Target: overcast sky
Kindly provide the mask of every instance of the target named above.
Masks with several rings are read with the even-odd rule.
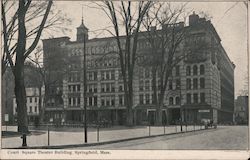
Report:
[[[235,72],[235,94],[238,96],[239,90],[243,89],[247,72],[247,10],[245,5],[241,2],[235,3],[237,2],[190,2],[187,6],[189,10],[193,10],[197,13],[202,12],[202,11],[208,13],[212,18],[211,20],[217,31],[223,42],[221,42],[225,49],[229,57],[234,63],[236,65]],[[82,11],[82,5],[90,2],[72,1],[59,1],[55,3],[56,7],[60,8],[66,15],[72,19],[72,23],[69,27],[72,31],[68,35],[73,42],[76,38],[76,28],[80,25],[81,21]],[[104,28],[107,26],[110,26],[110,22],[102,11],[84,6],[83,9],[84,24],[88,27],[90,31],[92,31]],[[94,37],[94,35],[90,33],[90,37]],[[231,9],[228,11],[229,7]],[[235,6],[232,8],[230,7]]]

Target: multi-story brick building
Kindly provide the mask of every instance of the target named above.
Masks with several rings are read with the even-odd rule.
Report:
[[[169,80],[164,102],[163,113],[168,107],[169,113],[167,117],[170,123],[181,119],[190,122],[199,122],[203,119],[212,119],[216,122],[224,122],[233,120],[234,101],[234,70],[235,66],[230,60],[220,42],[220,38],[210,21],[209,21],[194,14],[189,16],[189,25],[185,26],[182,22],[174,25],[181,27],[188,31],[187,35],[183,41],[178,54],[185,55],[188,48],[197,44],[197,42],[204,41],[206,45],[203,50],[191,55],[188,55],[175,66],[172,71],[172,75]],[[86,39],[87,69],[87,113],[89,122],[97,121],[97,117],[111,121],[114,124],[124,124],[126,118],[124,100],[123,83],[120,69],[118,51],[115,37],[110,37],[106,38]],[[48,57],[58,55],[67,59],[66,63],[69,67],[60,82],[49,90],[54,93],[47,102],[56,102],[56,95],[60,94],[61,99],[60,103],[54,103],[46,106],[46,112],[48,116],[57,119],[63,119],[67,121],[82,122],[84,114],[83,109],[84,100],[83,93],[83,65],[84,37],[88,37],[88,28],[82,23],[77,29],[77,41],[70,41],[68,37],[62,37],[43,40],[44,54],[45,62],[49,64],[54,62]],[[148,115],[152,116],[155,120],[155,107],[152,103],[152,78],[150,70],[150,66],[142,67],[137,65],[135,69],[133,109],[134,111],[134,122],[141,124],[148,122]],[[141,55],[149,47],[141,35],[138,42],[138,51]],[[58,77],[58,66],[57,69],[50,69],[56,71],[54,77]],[[124,41],[121,41],[124,47]],[[59,71],[64,73],[66,71]]]

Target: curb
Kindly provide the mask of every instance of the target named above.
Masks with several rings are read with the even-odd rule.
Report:
[[[207,130],[211,130],[216,128],[209,128],[207,129],[202,129],[189,131],[177,132],[173,133],[163,134],[148,136],[136,137],[132,138],[122,139],[110,141],[99,142],[93,143],[76,144],[64,145],[47,146],[43,146],[25,147],[7,148],[4,149],[57,149],[72,148],[83,147],[96,146],[110,144],[114,143],[118,143],[128,141],[143,139],[158,137],[166,136],[170,135],[183,134],[193,132],[197,132]]]

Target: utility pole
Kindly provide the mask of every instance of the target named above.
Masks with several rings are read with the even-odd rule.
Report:
[[[181,87],[181,76],[180,79],[180,84],[179,88],[180,94],[180,121],[181,129],[181,133],[183,131],[182,124],[183,119],[182,118],[182,111],[183,113],[182,108],[182,100]]]
[[[86,102],[87,98],[86,94],[87,90],[87,85],[86,70],[87,70],[86,67],[86,36],[84,33],[84,140],[86,144],[87,142],[87,100]]]

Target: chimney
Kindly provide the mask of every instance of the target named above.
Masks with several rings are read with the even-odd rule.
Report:
[[[189,26],[191,26],[198,23],[199,19],[199,16],[197,14],[196,15],[194,11],[193,14],[189,16]]]

